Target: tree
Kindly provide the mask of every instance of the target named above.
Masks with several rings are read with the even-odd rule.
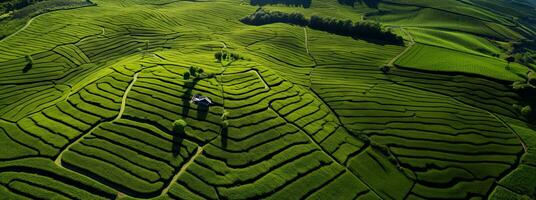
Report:
[[[33,67],[34,61],[31,55],[27,55],[26,58],[27,62],[28,62],[23,69],[23,73],[26,73],[27,72]]]
[[[380,69],[383,73],[387,74],[390,70],[390,67],[388,66],[384,66],[380,67]]]
[[[532,114],[532,109],[530,105],[528,105],[526,106],[521,109],[521,114],[528,117],[529,116]]]
[[[173,131],[176,133],[185,133],[185,127],[187,126],[187,122],[181,119],[177,120],[176,119],[173,123]]]
[[[184,80],[189,80],[191,75],[190,76],[190,72],[185,72],[183,76],[184,78]]]
[[[221,62],[223,53],[220,51],[218,53],[217,51],[214,55],[216,60],[219,60],[217,61]]]
[[[197,75],[197,71],[196,67],[192,66],[190,66],[189,71],[190,75],[196,77]]]
[[[228,120],[224,120],[223,122],[222,120],[222,127],[225,129],[227,129],[229,125],[229,124]]]

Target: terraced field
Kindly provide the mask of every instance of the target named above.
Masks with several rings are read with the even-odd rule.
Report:
[[[507,6],[511,4],[519,9],[530,5],[523,2],[472,0],[465,1],[389,0],[342,5],[336,0],[314,1],[305,8],[286,5],[286,1],[275,1],[264,6],[265,10],[284,13],[299,13],[309,20],[315,15],[345,20],[378,20],[384,28],[405,38],[404,46],[340,35],[335,31],[277,23],[256,26],[243,24],[240,20],[258,10],[247,1],[229,0],[192,1],[156,0],[128,0],[108,1],[94,0],[95,6],[53,11],[33,17],[26,25],[0,42],[0,199],[536,199],[536,118],[530,111],[534,105],[533,65],[504,59],[514,54],[507,49],[509,44],[534,37],[533,16]],[[209,106],[194,102],[193,96],[210,98]]]

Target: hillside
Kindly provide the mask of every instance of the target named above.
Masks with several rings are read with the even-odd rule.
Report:
[[[536,199],[536,110],[536,1],[530,0],[156,0],[45,0],[14,8],[14,0],[0,0],[0,170],[0,199]]]

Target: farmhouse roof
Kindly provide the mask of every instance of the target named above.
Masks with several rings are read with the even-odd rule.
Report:
[[[192,97],[191,101],[197,103],[208,104],[208,105],[212,104],[212,100],[211,102],[210,98],[196,94]]]

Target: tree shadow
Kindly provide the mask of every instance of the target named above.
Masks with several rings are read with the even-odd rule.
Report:
[[[173,157],[177,157],[178,156],[180,152],[180,148],[184,139],[185,135],[185,131],[183,130],[179,131],[173,131],[172,148],[172,153]]]
[[[181,97],[183,101],[182,108],[182,116],[188,116],[188,115],[190,108],[190,98],[191,100],[193,90],[200,79],[194,79],[190,82],[185,82],[186,91]]]
[[[221,136],[221,140],[222,148],[225,149],[227,148],[228,144],[228,128],[222,128]]]
[[[202,120],[206,120],[209,110],[209,106],[207,105],[198,104],[197,115],[197,119]]]
[[[27,73],[33,66],[31,62],[29,62],[29,64],[28,62],[22,70],[23,73]]]

